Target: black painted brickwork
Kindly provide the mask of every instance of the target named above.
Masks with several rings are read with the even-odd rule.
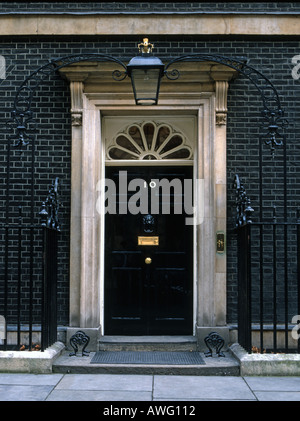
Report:
[[[113,12],[126,13],[133,12],[143,13],[156,12],[192,12],[196,13],[207,12],[242,12],[246,13],[263,12],[291,12],[300,10],[299,2],[258,2],[254,3],[248,2],[230,2],[225,1],[217,2],[212,2],[208,1],[202,2],[189,2],[185,1],[179,2],[166,1],[158,2],[122,2],[107,1],[103,2],[0,2],[0,13],[19,13],[23,12],[28,13],[40,12],[49,13],[66,13]]]
[[[300,80],[294,80],[291,75],[292,66],[291,61],[293,56],[300,54],[300,38],[274,39],[266,37],[262,39],[241,37],[234,39],[219,37],[204,38],[200,37],[166,37],[151,38],[156,47],[155,53],[166,61],[173,56],[191,53],[207,52],[232,56],[241,55],[248,57],[251,65],[261,71],[272,80],[282,98],[282,102],[291,124],[287,131],[288,137],[287,151],[288,163],[288,203],[289,217],[295,219],[295,208],[300,202],[299,144]],[[36,214],[47,193],[48,186],[56,175],[60,177],[63,206],[62,215],[63,232],[60,240],[58,308],[60,324],[68,324],[69,270],[68,266],[69,256],[70,167],[71,128],[70,121],[70,98],[68,84],[58,77],[51,76],[37,92],[33,108],[38,122],[36,140],[36,153],[35,190]],[[10,116],[10,111],[17,88],[27,75],[53,57],[97,51],[123,58],[129,58],[135,54],[139,37],[134,36],[121,38],[109,37],[22,37],[0,38],[0,54],[6,58],[7,76],[5,80],[0,80],[1,95],[0,100],[1,147],[0,154],[0,204],[1,218],[5,211],[6,187],[5,171],[7,139],[4,123]],[[258,218],[258,132],[258,114],[261,103],[254,89],[245,78],[240,77],[231,84],[228,101],[229,110],[227,131],[228,141],[227,159],[228,163],[228,231],[227,242],[228,264],[228,322],[236,322],[236,246],[232,230],[234,223],[234,192],[231,188],[231,182],[235,173],[239,173],[244,182]],[[11,163],[11,178],[12,182],[10,210],[10,218],[17,217],[17,207],[21,201],[25,220],[28,216],[28,189],[30,185],[30,176],[25,164],[30,158],[30,149],[21,156],[15,153]],[[264,174],[265,183],[264,204],[267,210],[266,216],[271,215],[269,210],[276,200],[279,218],[282,214],[282,186],[281,167],[282,151],[278,151],[272,164],[269,149],[265,148],[263,159],[266,163]]]

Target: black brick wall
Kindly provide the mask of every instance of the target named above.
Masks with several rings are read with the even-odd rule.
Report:
[[[172,57],[184,54],[205,52],[233,56],[245,56],[250,60],[249,64],[267,76],[278,90],[290,125],[287,131],[288,192],[288,218],[295,218],[295,208],[300,202],[299,144],[300,80],[294,80],[291,75],[293,56],[300,54],[300,37],[275,38],[231,37],[210,37],[166,36],[151,38],[156,47],[155,53],[165,62]],[[49,185],[57,175],[61,180],[62,218],[63,230],[60,242],[58,307],[60,324],[68,324],[69,267],[70,157],[71,144],[70,99],[68,84],[53,74],[36,92],[33,108],[37,122],[35,165],[35,206],[37,216],[40,203],[44,200]],[[125,60],[136,54],[136,44],[141,41],[138,36],[118,37],[36,37],[0,37],[0,54],[6,58],[6,79],[0,81],[0,122],[1,126],[0,171],[0,210],[2,220],[5,213],[6,187],[6,154],[8,138],[4,122],[10,117],[10,112],[17,89],[26,76],[51,58],[84,52],[98,52],[116,56]],[[245,77],[241,76],[231,84],[228,99],[227,154],[228,166],[228,231],[227,242],[228,264],[228,322],[236,322],[236,245],[234,232],[234,192],[231,186],[234,174],[238,172],[243,180],[255,211],[254,218],[258,219],[259,209],[259,171],[258,148],[260,99],[255,89]],[[31,182],[30,148],[21,155],[13,151],[11,167],[10,220],[17,216],[17,206],[22,203],[24,219],[28,218],[29,204],[28,190]],[[279,219],[282,215],[282,148],[277,151],[273,162],[269,152],[269,148],[265,146],[263,155],[264,167],[264,194],[263,198],[267,216],[271,215],[270,208],[276,199]],[[103,10],[138,9],[138,3],[98,3],[87,7],[85,3],[72,3],[71,10]],[[275,10],[300,9],[299,3],[260,3],[260,11]],[[186,10],[187,5],[183,3],[154,3],[150,10]],[[191,3],[189,10],[215,10],[211,3]],[[67,9],[58,3],[45,7],[45,3],[40,3],[39,9],[62,11]],[[249,4],[226,4],[226,10],[249,10]],[[12,3],[2,2],[0,6],[0,12],[12,11]],[[27,3],[26,10],[32,11],[37,7],[37,3]],[[24,10],[25,4],[17,3],[14,10]],[[216,7],[223,10],[224,3],[216,3]]]
[[[7,13],[12,12],[16,13],[27,12],[63,13],[68,12],[81,13],[94,12],[136,12],[140,13],[159,12],[248,12],[280,12],[299,11],[300,7],[299,2],[229,2],[225,1],[217,2],[212,2],[208,1],[202,2],[174,2],[170,1],[154,2],[122,2],[107,1],[103,2],[12,2],[0,2],[0,13]]]

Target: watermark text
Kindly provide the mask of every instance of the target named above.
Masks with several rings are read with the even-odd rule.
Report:
[[[6,79],[6,60],[4,56],[0,55],[0,79]]]
[[[294,55],[292,59],[292,64],[296,65],[292,68],[292,77],[295,81],[296,80],[300,79],[300,55]]]
[[[118,182],[108,178],[103,179],[98,182],[96,187],[97,191],[102,192],[96,203],[97,211],[101,214],[126,215],[149,214],[154,215],[161,214],[166,215],[173,214],[178,215],[185,214],[185,225],[198,225],[203,222],[204,212],[204,179],[185,179],[173,178],[173,179],[161,178],[163,179],[153,178],[149,181],[139,178],[128,180],[127,171],[119,171],[119,175]],[[193,205],[197,202],[197,207]]]

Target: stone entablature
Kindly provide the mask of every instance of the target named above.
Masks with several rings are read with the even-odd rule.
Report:
[[[139,14],[121,13],[65,14],[55,14],[47,13],[35,14],[21,13],[15,14],[11,13],[0,15],[0,35],[110,35],[138,35],[142,36],[146,34],[167,35],[253,35],[260,36],[265,35],[269,36],[273,35],[288,36],[293,35],[298,36],[300,32],[300,26],[299,13],[286,14],[282,13],[248,13],[238,14],[223,13],[216,14],[190,13],[186,12],[181,14],[171,13],[159,13],[155,12],[150,14]]]

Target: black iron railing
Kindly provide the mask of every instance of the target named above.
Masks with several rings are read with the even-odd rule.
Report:
[[[239,196],[237,200],[237,219],[236,223],[238,258],[238,342],[249,352],[300,352],[300,336],[295,329],[295,324],[300,316],[300,224],[299,211],[294,221],[284,222],[277,220],[275,207],[273,211],[273,220],[266,222],[253,222],[251,215],[253,211],[245,191],[240,185],[237,177],[236,187]]]
[[[1,250],[0,257],[0,312],[2,325],[0,331],[0,350],[39,350],[43,351],[57,340],[57,294],[56,290],[57,280],[57,258],[58,238],[60,229],[58,221],[58,203],[57,191],[58,179],[56,179],[40,212],[41,224],[28,224],[23,221],[22,209],[20,207],[18,222],[0,225]]]

